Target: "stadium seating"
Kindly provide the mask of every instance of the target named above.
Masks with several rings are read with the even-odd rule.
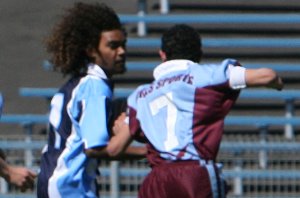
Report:
[[[300,15],[298,14],[255,14],[257,13],[251,14],[236,13],[224,14],[213,13],[211,14],[170,14],[168,15],[152,14],[141,16],[134,14],[120,14],[119,16],[122,22],[126,24],[131,23],[145,22],[146,23],[158,23],[175,24],[180,23],[195,24],[199,25],[200,24],[225,24],[223,23],[232,24],[262,24],[262,23],[279,25],[280,24],[296,24],[300,22]]]
[[[272,151],[272,152],[281,151],[294,151],[300,149],[300,144],[288,142],[259,142],[261,143],[253,142],[231,142],[227,141],[222,143],[220,149],[222,152],[237,153],[253,151],[257,153],[265,153],[264,158],[260,155],[262,162],[259,163],[268,163],[267,156],[267,152]],[[253,179],[300,179],[300,175],[298,171],[293,170],[285,171],[280,170],[276,171],[272,170],[260,170],[244,169],[240,166],[235,166],[235,168],[228,169],[224,171],[224,177],[229,180],[234,179],[240,181],[233,184],[233,189],[241,189],[243,184],[242,180]],[[281,116],[258,116],[254,117],[248,116],[228,116],[225,122],[228,125],[255,125],[259,126],[276,125],[280,126],[288,123],[294,125],[300,125],[300,118],[297,117],[293,118],[285,118]],[[25,160],[33,160],[32,153],[35,150],[41,150],[47,141],[39,140],[31,140],[32,133],[29,133],[25,140],[25,142],[21,140],[19,141],[0,141],[0,145],[2,149],[17,150],[26,150]],[[47,115],[4,115],[1,121],[3,123],[15,123],[23,125],[24,123],[31,124],[47,123]],[[142,178],[149,172],[149,168],[144,168],[134,169],[130,168],[121,168],[117,176],[121,178],[124,177],[138,177]],[[103,177],[110,177],[116,174],[114,169],[106,168],[100,168]],[[27,166],[37,169],[36,165],[32,164],[27,164]],[[28,154],[30,151],[30,157]]]
[[[300,31],[300,16],[298,12],[300,8],[300,4],[292,1],[284,2],[273,0],[268,0],[264,2],[250,1],[242,3],[236,0],[216,1],[174,1],[162,0],[152,4],[153,9],[150,13],[146,9],[146,0],[138,0],[140,12],[136,14],[118,14],[129,31],[128,46],[128,75],[116,77],[116,88],[115,97],[127,97],[139,83],[148,82],[152,79],[151,72],[155,65],[160,64],[156,53],[160,44],[158,33],[175,23],[188,23],[196,27],[202,33],[204,52],[203,62],[218,62],[224,58],[231,57],[238,58],[246,68],[270,67],[279,72],[283,77],[286,84],[286,90],[279,92],[273,90],[259,89],[250,89],[242,91],[235,107],[225,121],[225,130],[218,160],[224,164],[224,175],[231,187],[228,198],[250,197],[298,197],[300,192],[299,151],[299,133],[300,119],[296,111],[299,105],[300,93],[298,89],[300,82],[299,78],[300,70],[299,56],[300,42],[298,35]],[[45,134],[40,133],[35,126],[40,125],[45,129],[49,110],[45,108],[45,114],[6,114],[1,118],[0,123],[5,125],[13,124],[21,126],[24,134],[15,139],[4,139],[0,141],[0,147],[10,152],[15,152],[23,159],[22,163],[37,169],[39,153],[46,141]],[[100,179],[101,197],[124,198],[136,197],[136,193],[139,185],[149,170],[144,160],[135,162],[128,161],[111,163],[102,160],[100,168],[102,175]],[[20,97],[36,97],[48,102],[58,88],[48,87],[20,87],[19,92]],[[7,194],[0,197],[35,197],[30,195]],[[51,65],[47,61],[42,65],[46,70],[51,70]],[[157,8],[161,8],[157,14]]]
[[[293,127],[300,125],[300,118],[296,117],[286,117],[285,115],[277,116],[253,116],[231,115],[226,118],[225,123],[226,126],[254,126],[256,129],[256,134],[260,134],[257,142],[243,140],[242,142],[232,141],[226,141],[222,143],[220,150],[224,153],[230,153],[236,155],[236,153],[251,152],[256,153],[259,166],[264,169],[268,166],[268,152],[286,152],[296,150],[299,148],[299,144],[287,142],[267,142],[263,133],[268,133],[268,127],[273,126],[280,126],[289,125]],[[243,184],[242,180],[247,180],[255,178],[272,179],[280,178],[281,179],[290,178],[288,179],[294,178],[298,179],[297,174],[292,174],[298,172],[292,170],[285,175],[281,172],[254,170],[248,168],[241,171],[242,166],[236,166],[237,162],[234,162],[234,166],[226,165],[229,166],[225,173],[225,177],[230,180],[237,179],[239,182],[231,184],[234,189],[241,189]],[[256,99],[275,100],[286,101],[287,105],[289,101],[297,101],[300,97],[300,91],[296,90],[285,90],[281,92],[277,92],[272,90],[251,89],[242,91],[240,98],[240,100],[251,99]],[[5,122],[12,123],[11,122],[23,124],[28,122],[33,123],[47,122],[47,115],[4,115],[2,121]],[[24,87],[20,89],[20,95],[26,97],[39,97],[49,100],[57,90],[57,88],[32,88]],[[29,143],[24,143],[20,141],[0,141],[0,147],[7,149],[22,149],[24,145],[28,149],[41,149],[45,141],[32,141]],[[146,168],[129,170],[121,168],[119,177],[143,177],[149,170]],[[116,88],[116,97],[126,97],[134,90],[131,88]],[[102,176],[106,177],[110,177],[112,173],[106,167]],[[236,194],[241,190],[236,190]],[[289,177],[289,175],[293,175],[293,177]],[[237,161],[232,159],[231,161]]]

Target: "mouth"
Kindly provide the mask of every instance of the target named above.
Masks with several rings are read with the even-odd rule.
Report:
[[[120,60],[119,60],[115,62],[116,68],[118,71],[118,73],[122,73],[126,72],[127,68],[126,70],[126,60],[124,59]]]
[[[117,60],[116,63],[118,65],[125,65],[126,60],[124,59],[120,59],[122,60]]]

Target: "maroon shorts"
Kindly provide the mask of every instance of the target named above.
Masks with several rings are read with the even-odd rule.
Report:
[[[154,167],[147,177],[146,177],[139,190],[138,198],[212,198],[213,194],[211,189],[210,180],[209,174],[205,166],[200,166],[198,161],[190,161],[186,162],[175,162],[161,165]],[[220,183],[219,179],[217,179],[218,187]]]

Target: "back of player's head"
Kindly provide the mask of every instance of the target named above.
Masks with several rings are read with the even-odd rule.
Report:
[[[179,59],[185,59],[190,60],[195,62],[199,62],[201,59],[202,54],[201,43],[201,38],[198,32],[193,28],[187,25],[181,24],[177,24],[179,25],[175,25],[163,33],[161,41],[161,49],[166,55],[166,59],[168,60]]]
[[[74,6],[68,9],[53,29],[53,31],[47,39],[46,42],[47,51],[53,55],[51,61],[55,67],[60,69],[64,74],[79,74],[85,67],[88,60],[86,52],[86,48],[97,48],[99,43],[101,32],[119,29],[123,31],[121,23],[117,15],[114,10],[104,4],[96,3],[92,4],[79,2],[74,4]]]

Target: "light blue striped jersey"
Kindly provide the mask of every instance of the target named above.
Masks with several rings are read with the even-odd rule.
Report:
[[[41,163],[41,174],[39,175],[38,188],[44,185],[48,186],[48,193],[49,197],[57,198],[76,197],[97,197],[95,191],[95,177],[97,173],[98,165],[97,159],[87,157],[84,152],[85,149],[102,146],[106,146],[109,140],[108,121],[109,106],[112,98],[112,90],[106,76],[101,68],[96,65],[89,65],[87,75],[72,79],[65,84],[53,98],[51,102],[51,109],[49,118],[50,126],[50,130],[47,150],[44,152]]]

